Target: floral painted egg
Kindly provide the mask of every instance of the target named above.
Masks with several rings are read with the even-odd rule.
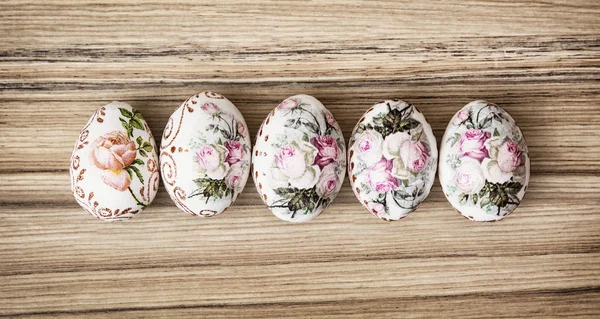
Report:
[[[251,155],[248,128],[242,115],[235,105],[222,95],[212,92],[201,92],[187,99],[170,117],[164,131],[160,150],[161,172],[165,188],[177,207],[190,215],[210,217],[220,214],[232,205],[243,189],[248,177]]]
[[[256,138],[253,156],[253,178],[261,198],[273,213],[280,219],[293,222],[302,222],[314,219],[330,204],[340,190],[345,175],[346,161],[345,142],[339,126],[330,112],[314,97],[307,95],[297,95],[284,100],[270,113],[262,124]]]
[[[136,215],[152,202],[157,192],[159,179],[158,166],[158,160],[155,143],[152,134],[140,112],[128,104],[120,102],[113,102],[96,110],[82,130],[76,142],[71,158],[70,173],[72,190],[77,201],[86,211],[98,218],[108,221],[115,221],[126,220]]]
[[[348,171],[351,185],[356,196],[364,207],[379,218],[389,221],[398,220],[406,216],[417,208],[427,197],[434,182],[438,155],[436,141],[431,128],[423,114],[412,105],[400,100],[387,100],[376,104],[366,112],[355,127],[349,141]]]
[[[439,177],[444,193],[454,208],[470,220],[479,221],[496,221],[502,219],[516,209],[523,198],[528,186],[530,171],[530,162],[527,146],[522,133],[512,117],[505,111],[496,105],[485,101],[474,101],[463,107],[452,119],[448,125],[441,144],[439,166]]]

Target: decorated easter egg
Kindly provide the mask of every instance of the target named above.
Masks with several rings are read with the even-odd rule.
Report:
[[[257,135],[252,159],[253,167],[252,175],[256,186],[262,200],[277,217],[283,220],[293,222],[303,222],[314,219],[333,201],[340,189],[345,175],[346,165],[346,155],[344,139],[339,126],[331,113],[314,97],[307,95],[295,95],[281,102],[264,120]]]
[[[439,166],[439,177],[445,196],[456,210],[468,219],[476,221],[499,221],[515,210],[523,198],[527,189],[530,173],[530,163],[528,151],[524,136],[512,117],[505,111],[496,105],[485,101],[475,101],[468,104],[456,113],[448,125],[441,143]]]
[[[209,217],[220,214],[232,205],[243,189],[248,177],[250,166],[250,140],[246,123],[242,115],[235,105],[222,95],[212,92],[201,92],[187,99],[170,117],[164,131],[160,150],[161,172],[165,188],[173,201],[179,209],[191,215]]]
[[[108,221],[115,221],[126,220],[136,215],[152,202],[157,192],[159,179],[158,166],[158,160],[155,143],[152,134],[140,112],[128,104],[121,102],[113,102],[96,110],[82,130],[76,142],[71,158],[70,167],[71,187],[76,200],[85,210],[95,217]]]
[[[399,220],[415,210],[427,197],[434,182],[438,155],[436,141],[431,128],[423,114],[412,105],[400,100],[388,100],[377,103],[364,114],[355,127],[349,140],[348,153],[348,171],[351,186],[357,198],[365,208],[377,217],[388,221]]]

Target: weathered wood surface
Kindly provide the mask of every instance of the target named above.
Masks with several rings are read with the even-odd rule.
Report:
[[[206,316],[255,317],[535,317],[599,316],[600,306],[600,4],[596,1],[298,1],[247,2],[227,1],[216,2],[66,1],[3,1],[0,5],[0,290],[0,317],[65,318],[77,317],[104,318],[191,317]],[[205,89],[223,93],[239,107],[254,135],[265,116],[280,100],[297,93],[313,94],[333,112],[347,137],[362,113],[380,99],[398,97],[414,103],[427,117],[439,141],[452,114],[473,99],[483,98],[505,107],[521,127],[530,147],[532,175],[528,194],[516,212],[501,223],[485,224],[470,222],[456,214],[445,199],[437,181],[427,201],[410,218],[387,224],[365,212],[346,183],[334,204],[315,221],[299,225],[279,221],[262,205],[251,180],[235,206],[216,219],[193,218],[177,210],[162,188],[153,206],[128,223],[101,223],[79,208],[69,192],[68,161],[74,140],[94,109],[113,100],[126,101],[142,111],[155,135],[160,136],[169,115],[187,97]]]

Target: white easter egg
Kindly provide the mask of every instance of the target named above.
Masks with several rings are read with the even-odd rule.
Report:
[[[307,95],[296,95],[282,101],[264,120],[257,135],[252,160],[254,181],[262,200],[277,217],[283,220],[293,222],[303,222],[314,219],[329,205],[338,194],[344,179],[346,167],[346,155],[344,138],[338,124],[331,113],[314,97]]]
[[[524,136],[512,117],[505,111],[496,105],[485,101],[475,101],[468,104],[455,114],[447,127],[440,146],[439,177],[446,198],[458,212],[470,220],[479,221],[496,221],[502,219],[515,210],[525,195],[530,178],[530,159]]]
[[[377,103],[366,112],[355,127],[349,141],[348,171],[351,185],[356,196],[364,207],[376,216],[387,221],[398,220],[406,216],[417,208],[429,194],[435,178],[438,155],[436,141],[431,128],[424,116],[416,107],[401,100],[388,100]]]
[[[248,129],[243,117],[235,105],[222,95],[212,92],[201,92],[187,99],[170,117],[164,131],[160,150],[161,172],[165,188],[177,207],[190,215],[210,217],[220,214],[232,205],[245,186],[250,168],[251,151]]]
[[[158,160],[154,138],[140,112],[126,103],[120,102],[113,102],[96,110],[82,130],[76,142],[71,158],[70,173],[72,190],[76,200],[86,211],[98,218],[108,221],[117,221],[129,219],[140,212],[151,203],[157,193],[159,177],[158,168]]]

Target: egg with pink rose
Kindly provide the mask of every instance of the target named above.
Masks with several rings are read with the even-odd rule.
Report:
[[[233,204],[245,186],[250,169],[251,147],[247,126],[242,115],[233,103],[221,94],[207,91],[192,95],[176,109],[169,118],[163,134],[160,149],[160,169],[166,191],[179,209],[193,216],[213,217],[222,213]]]
[[[372,214],[386,221],[398,220],[415,211],[428,195],[434,182],[437,165],[437,144],[431,128],[424,116],[415,106],[404,101],[396,99],[379,102],[365,112],[355,127],[350,138],[348,148],[348,172],[351,186],[360,203]]]
[[[473,101],[457,112],[448,125],[441,143],[439,166],[439,178],[446,198],[457,211],[468,219],[476,221],[496,221],[502,219],[515,210],[522,200],[528,187],[530,172],[530,163],[528,151],[524,136],[511,115],[497,105],[484,101]]]
[[[157,192],[159,179],[158,166],[158,159],[155,142],[151,132],[140,111],[126,103],[116,101],[97,109],[85,125],[76,141],[71,157],[70,166],[71,187],[76,200],[82,208],[92,215],[102,220],[109,221],[123,221],[137,215],[152,202]]]
[[[257,135],[252,158],[252,175],[260,197],[274,215],[283,220],[293,222],[305,222],[315,218],[328,207],[337,195],[344,180],[346,167],[346,153],[344,139],[340,128],[331,112],[317,99],[308,95],[295,95],[284,100],[269,114],[262,124]]]

